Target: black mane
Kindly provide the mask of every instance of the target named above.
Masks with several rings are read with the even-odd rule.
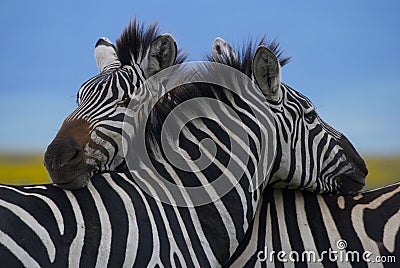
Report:
[[[146,51],[150,46],[153,41],[160,35],[158,23],[153,23],[148,26],[144,26],[146,24],[137,22],[135,17],[124,30],[120,37],[116,40],[116,47],[117,55],[122,65],[131,65],[135,62],[140,63],[144,59]],[[178,64],[183,62],[187,59],[187,54],[178,49],[178,54],[175,63]]]
[[[216,95],[220,95],[220,98],[223,94],[223,88],[206,83],[196,83],[194,84],[187,84],[179,86],[168,93],[168,97],[164,97],[159,100],[151,114],[149,129],[151,136],[156,137],[160,127],[163,123],[167,115],[177,106],[187,100],[200,97],[206,97],[215,98]],[[275,40],[268,42],[264,36],[259,42],[254,42],[250,40],[240,49],[236,49],[237,56],[231,53],[225,53],[219,56],[218,59],[213,59],[211,55],[206,55],[207,61],[225,64],[238,70],[250,77],[252,76],[252,61],[255,53],[258,46],[263,45],[270,49],[278,59],[282,67],[290,61],[291,57],[284,57],[279,43]],[[203,71],[208,72],[213,72],[213,67],[206,64]]]
[[[229,106],[225,93],[230,91],[223,88],[223,87],[207,83],[192,83],[190,84],[185,84],[175,88],[159,100],[152,111],[146,126],[146,147],[151,156],[154,157],[158,154],[153,152],[154,144],[158,144],[158,148],[162,148],[160,134],[165,120],[169,113],[182,103],[190,99],[200,98],[206,97],[211,98],[216,98],[222,101],[226,101]],[[222,54],[218,59],[212,59],[211,55],[207,55],[207,61],[222,63],[234,68],[242,72],[246,75],[250,77],[252,76],[252,61],[256,50],[259,45],[264,45],[270,49],[277,57],[282,67],[290,61],[290,57],[283,57],[282,52],[277,41],[267,42],[265,38],[262,38],[255,46],[251,40],[240,50],[238,50],[238,56],[236,56],[231,53]],[[245,107],[247,105],[240,97],[232,93],[227,93],[232,95],[235,99],[235,104],[242,103],[239,106]],[[206,64],[203,71],[208,72],[214,72],[213,67]],[[193,109],[199,109],[201,100],[199,100],[199,107],[193,107]],[[172,128],[174,126],[168,126]],[[164,154],[164,152],[159,153]]]
[[[255,53],[258,46],[262,45],[266,47],[271,50],[278,59],[282,67],[290,61],[291,57],[284,57],[283,52],[277,40],[267,41],[264,35],[259,42],[254,42],[250,39],[247,44],[243,45],[241,49],[235,49],[237,55],[229,53],[225,53],[219,56],[218,59],[213,59],[211,55],[207,55],[206,57],[208,61],[212,61],[220,63],[225,64],[238,70],[250,77],[252,76],[252,61]]]

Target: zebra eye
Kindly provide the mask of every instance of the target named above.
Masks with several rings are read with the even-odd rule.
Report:
[[[316,111],[314,110],[311,111],[304,114],[304,117],[307,122],[307,123],[311,123],[316,119],[317,115]]]
[[[130,102],[130,98],[126,96],[127,97],[125,97],[119,102],[118,102],[117,106],[120,107],[126,107],[124,108],[128,107],[128,106]]]

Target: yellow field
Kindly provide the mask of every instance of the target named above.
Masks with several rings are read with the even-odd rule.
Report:
[[[366,189],[370,189],[390,184],[394,182],[400,181],[400,157],[369,157],[365,158],[367,165],[369,173],[366,180],[367,184]]]
[[[43,161],[43,155],[0,155],[0,183],[9,184],[38,184],[51,182],[47,173],[42,163]],[[393,182],[400,181],[400,157],[365,157],[369,171],[369,174],[367,178],[367,184],[366,188],[369,189],[389,184]]]
[[[51,181],[47,172],[43,164],[43,155],[0,155],[0,183],[7,184],[35,184],[50,183]]]

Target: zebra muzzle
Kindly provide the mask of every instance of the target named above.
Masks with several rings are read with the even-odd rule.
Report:
[[[59,170],[65,168],[71,167],[76,165],[83,160],[83,151],[80,145],[72,140],[67,140],[67,141],[59,139],[55,139],[48,147],[45,154],[45,160],[44,158],[46,168],[53,170]]]
[[[86,120],[80,119],[69,120],[69,119],[65,121],[54,139],[47,148],[44,157],[44,164],[53,182],[58,186],[65,189],[74,189],[84,187],[86,184],[93,167],[86,163],[86,157],[84,151],[84,147],[88,142],[89,124]]]
[[[84,187],[86,184],[88,169],[86,165],[85,165],[83,149],[80,144],[72,139],[68,139],[56,138],[48,147],[45,153],[44,160],[44,164],[53,182],[62,188],[66,188],[70,189]]]

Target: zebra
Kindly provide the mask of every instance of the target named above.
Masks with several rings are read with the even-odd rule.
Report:
[[[273,188],[267,187],[264,192],[253,222],[240,245],[225,267],[291,267],[322,267],[397,267],[400,259],[400,182],[376,189],[361,192],[353,196],[344,196],[333,194],[316,194],[304,191]],[[329,257],[329,249],[333,252]],[[278,257],[279,251],[284,252]]]
[[[182,53],[178,53],[176,44],[172,35],[168,34],[159,35],[158,24],[152,24],[146,29],[143,23],[139,24],[136,19],[124,30],[115,47],[108,38],[100,38],[95,47],[95,57],[100,73],[83,84],[77,93],[77,102],[78,106],[64,121],[56,136],[45,152],[44,164],[53,182],[64,189],[72,189],[84,187],[88,179],[96,173],[109,170],[117,171],[124,166],[124,158],[121,143],[123,117],[130,100],[136,94],[135,89],[139,88],[146,79],[163,69],[183,61],[186,56]]]
[[[7,266],[97,266],[170,266],[209,267],[220,266],[228,260],[243,237],[254,214],[261,191],[249,192],[249,181],[255,171],[253,162],[246,163],[243,178],[233,189],[219,200],[200,206],[192,206],[190,198],[186,207],[173,206],[162,202],[157,197],[158,192],[150,185],[146,185],[152,195],[138,186],[137,179],[145,182],[156,175],[149,169],[126,170],[121,148],[123,116],[131,99],[140,99],[141,95],[136,92],[146,78],[184,58],[178,52],[173,38],[170,34],[159,35],[156,24],[146,28],[133,21],[123,33],[115,46],[107,38],[102,38],[96,43],[95,56],[100,74],[84,83],[77,95],[78,107],[66,120],[45,153],[44,163],[55,185],[19,186],[0,185],[0,256]],[[253,125],[246,128],[256,138],[259,133],[259,126]],[[185,174],[185,178],[199,178],[202,174]],[[252,143],[249,150],[257,155],[256,144]],[[167,198],[177,198],[166,193]],[[163,167],[170,168],[165,162]],[[204,177],[199,182],[204,183]]]
[[[116,47],[107,39],[100,39],[96,45],[95,56],[101,74],[90,79],[82,85],[77,95],[78,107],[65,120],[56,136],[46,150],[44,163],[54,183],[65,189],[83,188],[91,176],[97,172],[110,171],[117,171],[126,167],[123,150],[123,119],[128,110],[128,102],[140,103],[153,96],[142,87],[144,80],[170,66],[183,61],[183,56],[174,61],[178,54],[172,35],[165,34],[157,37],[157,26],[152,26],[146,31],[132,23],[117,41]],[[260,91],[265,95],[265,109],[261,112],[264,116],[272,111],[275,117],[276,130],[278,137],[273,177],[267,177],[265,183],[278,187],[298,188],[319,192],[336,192],[347,194],[359,191],[364,184],[367,171],[364,161],[344,135],[333,129],[319,118],[311,102],[304,96],[279,81],[280,69],[290,59],[282,57],[277,43],[273,43],[268,47],[259,47],[256,54],[250,46],[243,55],[238,55],[223,39],[217,39],[213,51],[213,61],[233,66],[249,76],[253,75]],[[253,153],[253,162],[257,162],[257,156],[264,153],[254,152],[260,141],[260,136],[268,136],[266,129],[251,125],[258,123],[250,113],[253,103],[241,104],[229,90],[216,86],[201,84],[191,87],[182,87],[159,101],[150,124],[148,143],[153,147],[150,151],[161,151],[157,135],[154,131],[170,111],[188,100],[206,97],[218,100],[249,119],[240,122],[238,129],[245,129],[249,134],[249,139],[255,142],[255,148],[244,148]],[[224,129],[206,123],[201,120],[194,120],[184,128],[186,132],[182,131],[185,141],[181,151],[186,151],[190,159],[198,156],[191,140],[198,139],[204,136],[217,143],[217,148],[223,151],[224,144],[220,134],[231,134]],[[153,160],[159,163],[163,169],[165,155],[154,153]],[[251,66],[252,55],[255,57],[255,65]],[[173,181],[169,172],[165,172],[166,177]],[[263,81],[264,75],[271,75],[267,81]],[[214,112],[206,110],[205,116]],[[223,116],[230,117],[226,111]]]
[[[74,189],[84,187],[95,173],[111,171],[123,171],[127,169],[123,153],[123,142],[125,133],[123,129],[124,117],[130,110],[129,103],[141,103],[152,96],[143,85],[145,79],[155,75],[174,63],[178,54],[176,45],[171,35],[159,35],[155,25],[145,29],[134,21],[123,33],[115,46],[106,38],[101,39],[96,43],[95,56],[101,74],[85,82],[77,93],[78,107],[66,120],[45,153],[45,165],[54,183],[63,189]],[[165,190],[166,183],[160,181],[160,185],[146,185],[150,179],[158,180],[157,174],[153,174],[146,166],[140,166],[140,161],[133,177],[144,184],[144,189],[151,187],[157,188],[157,197],[176,205],[178,199],[188,207],[194,206],[195,195],[187,196],[187,188],[207,186],[222,174],[230,172],[226,168],[230,148],[226,137],[233,133],[228,133],[227,129],[205,119],[192,120],[182,132],[179,142],[180,149],[187,154],[188,158],[198,158],[199,149],[194,147],[205,137],[215,142],[217,149],[216,158],[212,164],[199,172],[190,172],[177,168],[169,163],[162,152],[159,127],[172,110],[188,100],[204,97],[218,100],[237,112],[242,120],[238,123],[227,113],[217,113],[225,116],[221,123],[229,122],[246,131],[245,136],[240,135],[233,141],[244,147],[243,151],[250,154],[250,161],[244,162],[240,159],[234,159],[234,164],[244,170],[243,175],[232,174],[228,187],[230,191],[221,197],[220,192],[216,189],[201,190],[214,201],[194,210],[192,217],[196,217],[205,225],[205,221],[212,217],[219,219],[220,232],[226,235],[222,237],[216,235],[215,230],[205,230],[205,236],[216,245],[220,243],[228,245],[217,249],[217,263],[222,264],[233,252],[243,237],[254,214],[263,186],[252,192],[248,190],[250,182],[263,155],[259,146],[261,137],[270,135],[263,125],[258,125],[250,107],[254,102],[245,103],[236,95],[224,88],[203,83],[192,86],[183,86],[160,99],[150,119],[147,144],[154,164],[165,180],[186,188],[174,194]],[[358,162],[364,163],[352,146],[345,147],[330,137],[328,150],[332,155],[338,150],[342,150],[342,157],[333,161],[328,157],[319,166],[328,170],[331,176],[328,182],[317,173],[305,180],[304,176],[289,183],[292,188],[298,187],[316,191],[338,191],[347,194],[358,189],[352,186],[352,181],[339,177],[345,172],[339,168],[350,166],[356,166]],[[285,166],[281,156],[277,158],[281,161],[278,169],[292,169],[293,164]],[[264,113],[269,114],[271,109],[263,99]],[[356,179],[363,183],[363,174],[357,174]],[[263,185],[268,185],[271,178],[265,177]],[[250,140],[247,145],[240,142],[246,137]],[[208,116],[215,114],[214,110],[206,110]],[[288,59],[281,57],[281,64],[285,63]],[[324,129],[323,133],[329,137],[332,135]],[[149,190],[146,194],[155,194]],[[274,52],[279,53],[277,46]],[[203,103],[199,101],[201,110]],[[311,146],[319,146],[316,142]],[[274,182],[279,178],[274,176]],[[170,196],[174,198],[164,198]]]
[[[85,82],[78,92],[78,107],[64,122],[61,128],[45,153],[45,165],[54,183],[64,189],[83,188],[95,173],[110,171],[120,171],[126,168],[122,151],[123,129],[122,131],[123,117],[131,100],[141,100],[151,94],[139,90],[146,79],[174,63],[177,55],[176,45],[171,35],[159,35],[155,25],[146,30],[134,21],[123,33],[115,46],[107,39],[101,39],[96,43],[95,56],[101,74]],[[238,178],[239,184],[218,202],[194,210],[192,217],[197,217],[205,226],[207,218],[214,217],[220,219],[221,233],[227,234],[223,238],[215,236],[215,230],[205,230],[206,236],[216,244],[223,242],[227,247],[218,247],[217,262],[211,262],[221,264],[231,255],[247,229],[249,221],[253,218],[262,188],[253,193],[247,192],[248,181],[254,172],[255,163],[258,158],[257,145],[261,129],[255,123],[245,126],[250,138],[255,141],[249,145],[249,150],[254,156],[255,161],[244,164],[246,170],[251,170],[242,176],[247,179]],[[241,103],[234,95],[223,89],[206,85],[197,85],[189,90],[183,88],[161,100],[153,116],[154,120],[150,133],[152,149],[154,153],[154,161],[169,180],[175,182],[177,178],[182,178],[181,182],[186,186],[201,186],[213,179],[204,174],[220,173],[224,170],[215,165],[208,170],[198,173],[180,172],[163,159],[163,155],[157,152],[160,146],[156,131],[159,124],[158,119],[162,121],[171,110],[185,100],[205,95],[217,99],[224,99],[230,106],[243,113],[250,121],[254,121],[245,104]],[[214,140],[218,137],[223,137],[224,133],[213,133],[219,127],[203,121],[197,121],[187,128],[186,148],[182,148],[190,155],[198,151],[189,149],[194,146],[192,140],[200,134]],[[326,191],[340,191],[345,194],[355,190],[344,180],[339,184],[319,182],[318,174],[307,181],[309,190]],[[337,160],[341,165],[356,165],[351,162],[363,162],[352,147],[343,148],[332,138],[330,144],[337,149],[339,146],[348,157]],[[143,167],[144,174],[135,174],[142,182],[155,176]],[[333,168],[329,170],[332,175],[341,175],[337,169]],[[305,186],[294,179],[292,187]],[[224,151],[224,140],[218,144],[219,150]],[[333,161],[324,161],[324,167],[329,168]],[[189,208],[191,204],[190,200],[186,200]],[[312,187],[313,182],[319,185]],[[282,57],[281,64],[286,61]],[[288,168],[282,165],[282,169]]]
[[[0,185],[0,258],[4,267],[79,267],[149,267],[217,267],[225,263],[233,252],[229,253],[229,230],[225,230],[222,219],[209,206],[185,208],[166,204],[147,194],[135,183],[130,172],[124,173],[109,172],[95,175],[83,189],[66,190],[53,185],[15,186]]]
[[[252,224],[236,251],[225,267],[305,267],[309,266],[346,267],[379,267],[375,258],[383,256],[389,266],[400,258],[399,221],[400,182],[392,185],[350,196],[331,194],[316,194],[305,191],[273,188],[283,184],[279,183],[266,187]],[[334,162],[343,157],[341,150],[335,151],[331,146],[332,139],[345,148],[353,148],[347,138],[326,124],[317,114],[314,107],[309,99],[280,81],[280,69],[287,61],[279,62],[278,44],[274,43],[268,48],[263,46],[264,40],[260,42],[255,52],[250,42],[240,54],[221,38],[217,38],[214,42],[210,60],[227,64],[238,69],[254,79],[263,91],[272,109],[276,114],[280,142],[278,142],[281,159],[292,160],[291,166],[301,163],[301,167],[293,166],[289,171],[279,168],[280,164],[271,172],[271,176],[286,177],[289,181],[296,178],[296,172],[302,172],[302,178],[308,161],[314,157],[327,158],[330,149],[334,154]],[[356,191],[360,189],[363,182],[353,176],[359,173],[368,174],[365,165],[354,149],[355,155],[350,155],[355,165],[355,174],[347,174],[354,183],[351,188]],[[311,140],[307,135],[321,143],[316,153],[311,151],[297,151],[292,144]],[[314,254],[314,263],[299,260],[293,255],[295,261],[290,262],[288,256],[289,252]],[[329,249],[342,254],[335,259],[324,258],[323,252],[327,253]],[[317,159],[315,166],[305,170],[313,175],[315,167],[319,168]],[[365,251],[367,259],[372,261],[368,263],[361,256]],[[278,258],[278,252],[284,252],[286,256]],[[324,129],[330,136],[325,133],[322,137],[318,137]],[[285,117],[290,117],[289,124]],[[279,164],[280,157],[276,157]],[[297,132],[292,131],[298,128]]]
[[[282,58],[282,52],[277,41],[272,41],[268,46],[264,36],[259,42],[256,50],[251,41],[238,52],[224,40],[218,37],[214,41],[211,54],[207,57],[209,61],[225,64],[239,70],[254,80],[262,91],[274,116],[277,133],[277,153],[270,180],[269,186],[278,187],[296,188],[318,192],[326,192],[346,194],[359,192],[365,183],[365,178],[368,172],[364,161],[347,138],[341,133],[331,127],[319,117],[313,104],[308,98],[281,81],[281,67],[288,63],[290,58]],[[319,178],[316,184],[313,178]]]
[[[249,161],[245,167],[246,171],[231,191],[215,202],[200,206],[192,206],[190,199],[184,199],[189,205],[182,207],[166,204],[155,198],[160,193],[148,185],[151,196],[136,184],[136,177],[145,183],[148,178],[154,178],[155,174],[145,167],[127,172],[121,148],[122,132],[122,118],[126,111],[129,102],[150,96],[144,92],[136,92],[145,79],[180,60],[176,45],[171,34],[159,35],[155,25],[146,30],[135,21],[124,31],[115,48],[107,38],[100,39],[96,44],[95,57],[100,71],[99,75],[87,81],[78,92],[78,107],[66,120],[45,153],[45,165],[53,181],[60,189],[50,185],[13,187],[1,185],[1,211],[2,215],[1,232],[2,258],[14,264],[49,266],[84,264],[102,266],[107,264],[136,265],[143,260],[137,256],[147,253],[149,258],[142,261],[147,264],[197,266],[218,266],[224,264],[232,254],[242,239],[254,214],[262,189],[253,192],[247,191],[250,179],[255,171],[255,163]],[[201,184],[209,182],[201,172],[185,174],[185,182]],[[167,163],[155,157],[155,161],[163,167],[169,178],[183,177]],[[255,139],[260,136],[260,126],[253,124],[247,127],[250,138]],[[247,107],[231,96],[225,95],[239,111]],[[257,157],[257,141],[249,145],[249,151]],[[160,106],[158,115],[162,118],[166,106]],[[172,94],[169,98],[176,104],[177,96]],[[164,193],[168,199],[178,198]],[[217,88],[217,93],[226,93]],[[182,93],[180,97],[191,97]],[[138,236],[142,243],[138,245]],[[246,117],[252,119],[250,114]],[[182,90],[177,93],[187,92]]]
[[[400,257],[398,233],[399,229],[399,213],[400,183],[371,191],[363,192],[355,196],[342,196],[330,194],[318,194],[297,190],[266,188],[253,220],[250,224],[247,233],[230,259],[218,262],[213,255],[225,244],[213,244],[206,232],[207,228],[214,230],[213,235],[220,237],[224,235],[217,219],[209,218],[204,221],[195,217],[195,208],[184,208],[167,205],[151,197],[135,184],[129,173],[106,172],[102,174],[96,174],[86,187],[78,190],[65,190],[52,185],[14,186],[0,185],[0,259],[5,267],[51,267],[67,266],[71,267],[84,266],[119,266],[130,267],[163,266],[210,267],[224,265],[228,267],[253,267],[261,265],[265,256],[260,254],[267,247],[269,251],[298,251],[313,250],[318,254],[330,248],[337,250],[336,243],[341,239],[347,240],[347,250],[362,252],[367,250],[373,252],[373,256],[391,256]],[[274,262],[276,266],[282,266],[277,259],[275,254]],[[328,265],[330,260],[325,260],[322,264]]]
[[[125,133],[123,129],[124,117],[128,110],[130,102],[150,98],[152,94],[142,90],[145,79],[176,63],[183,61],[184,55],[179,53],[172,35],[167,34],[159,35],[157,25],[152,25],[146,28],[134,20],[124,31],[115,46],[107,38],[102,38],[96,43],[95,56],[100,73],[83,84],[77,93],[78,107],[64,121],[58,133],[46,150],[44,162],[51,178],[57,187],[67,190],[85,189],[89,182],[96,180],[105,181],[99,173],[110,172],[118,172],[131,183],[126,190],[120,189],[121,198],[131,210],[126,212],[127,215],[133,215],[135,200],[129,200],[126,193],[136,194],[138,181],[145,184],[137,198],[150,195],[157,201],[162,197],[174,205],[179,197],[185,203],[183,208],[173,206],[169,210],[159,202],[157,214],[176,219],[182,231],[173,231],[184,238],[182,243],[188,243],[200,251],[194,266],[204,265],[217,266],[227,261],[243,237],[254,214],[262,190],[248,191],[251,179],[255,171],[255,161],[241,162],[237,159],[235,165],[241,167],[244,171],[240,177],[233,177],[228,192],[219,200],[220,193],[214,189],[203,191],[207,195],[213,196],[212,202],[199,206],[195,206],[192,195],[188,197],[185,191],[174,194],[164,190],[162,182],[160,186],[149,185],[148,181],[157,177],[150,168],[141,166],[137,169],[128,171],[123,153],[123,142]],[[206,177],[207,173],[183,172],[173,167],[162,159],[154,158],[166,178],[174,181],[180,179],[185,186],[201,186],[209,184],[216,177]],[[228,172],[223,168],[224,158],[210,168],[216,175]],[[109,185],[99,184],[103,186],[95,190],[102,199],[108,198],[106,193],[111,191]],[[252,138],[259,138],[259,126],[252,124],[246,128]],[[253,159],[258,159],[256,142],[252,142],[248,147]],[[168,252],[175,249],[174,245],[166,245],[168,238],[159,243]],[[180,254],[189,259],[192,254],[188,248]],[[125,216],[122,220],[135,223],[131,218]],[[51,186],[50,192],[63,193]],[[158,115],[162,116],[164,106],[160,106]],[[108,224],[100,226],[108,230],[113,227]],[[158,224],[152,221],[153,228],[159,228]],[[143,212],[150,213],[148,205]],[[48,258],[52,263],[58,261],[53,258]],[[165,220],[159,224],[172,224]],[[70,225],[78,229],[79,223]],[[166,232],[164,227],[156,232]],[[225,147],[221,151],[226,158]],[[96,208],[104,211],[104,206]],[[157,256],[157,249],[152,253]],[[170,262],[175,263],[174,256]],[[3,228],[7,230],[9,223]],[[108,260],[100,262],[104,265]],[[93,245],[100,246],[95,241]],[[158,118],[155,114],[154,121]]]

